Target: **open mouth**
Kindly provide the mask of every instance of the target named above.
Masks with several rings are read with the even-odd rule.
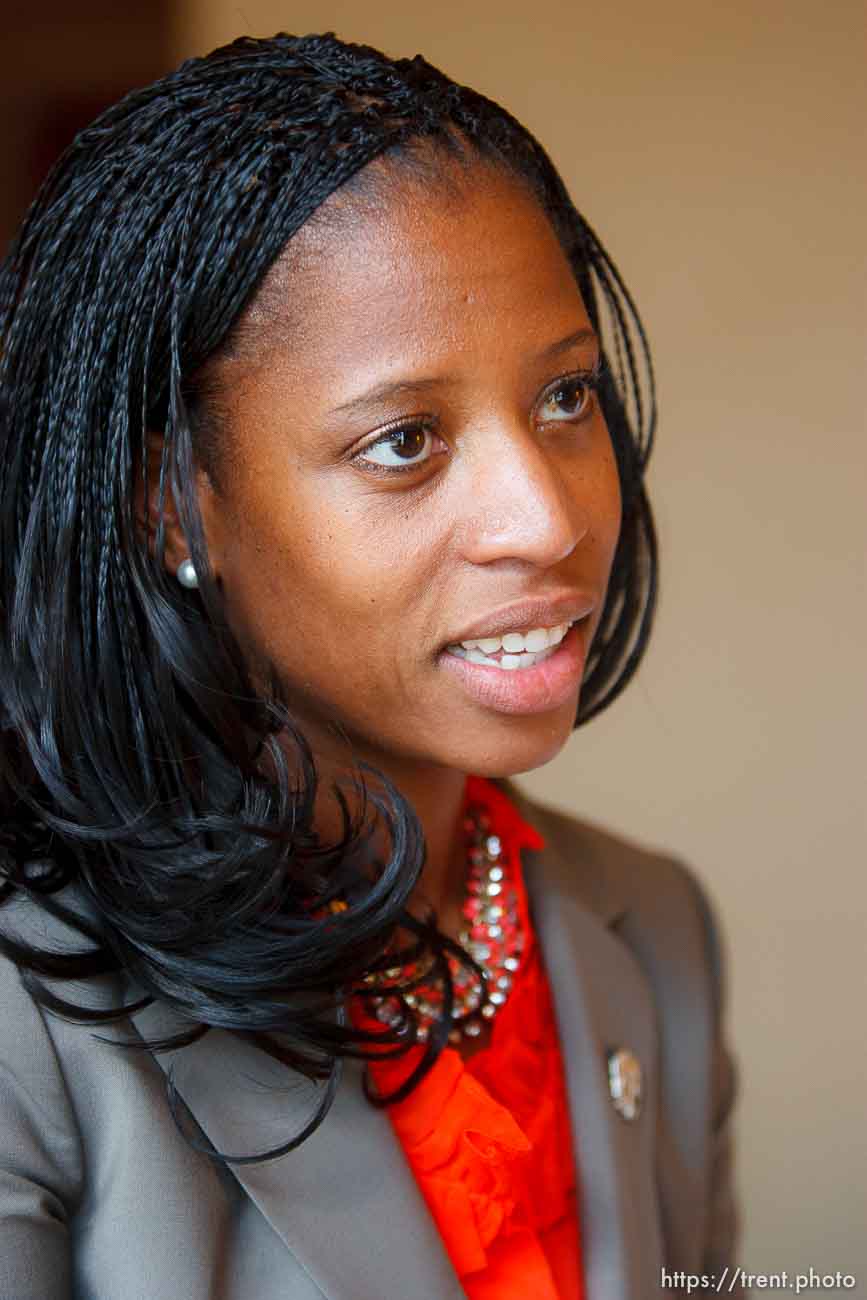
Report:
[[[569,703],[574,704],[586,663],[589,615],[566,625],[562,640],[539,651],[526,650],[516,653],[509,649],[509,641],[497,651],[486,651],[477,646],[448,645],[440,655],[440,663],[464,693],[478,704],[501,713],[528,714],[548,711]]]
[[[516,671],[525,670],[543,662],[555,654],[572,626],[578,619],[571,623],[564,623],[548,629],[539,629],[528,637],[508,634],[502,638],[492,638],[475,642],[448,645],[446,649],[448,653],[474,664],[491,667],[506,671]],[[546,644],[539,646],[538,642],[544,639]]]

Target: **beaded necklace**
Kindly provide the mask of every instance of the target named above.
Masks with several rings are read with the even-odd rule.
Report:
[[[483,968],[484,981],[450,952],[446,954],[454,990],[450,1043],[459,1043],[462,1037],[476,1038],[508,998],[525,943],[512,869],[500,835],[494,832],[488,812],[479,804],[469,803],[463,821],[467,850],[468,874],[465,899],[461,912],[466,921],[458,936],[459,945]],[[441,979],[425,980],[433,965],[432,955],[425,961],[390,967],[381,976],[369,975],[364,979],[382,989],[393,982],[405,986],[412,981],[412,990],[403,997],[416,1016],[418,1041],[427,1039],[431,1025],[442,1018],[443,989]],[[377,1019],[388,1024],[397,1026],[403,1019],[399,999],[386,993],[372,997]]]

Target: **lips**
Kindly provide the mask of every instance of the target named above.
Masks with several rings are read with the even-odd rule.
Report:
[[[574,708],[583,674],[588,645],[588,623],[582,620],[572,626],[564,639],[552,654],[534,665],[507,671],[499,666],[476,664],[445,650],[439,657],[439,666],[469,699],[489,712],[523,715],[547,712],[567,704]]]
[[[591,613],[598,603],[595,595],[572,589],[561,589],[556,592],[527,597],[496,608],[448,637],[445,645],[455,645],[464,641],[499,636],[511,631],[527,632],[535,628],[550,627],[565,623],[573,623]]]

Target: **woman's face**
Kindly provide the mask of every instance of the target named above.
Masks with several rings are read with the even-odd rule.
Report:
[[[200,498],[211,563],[223,589],[232,626],[258,668],[271,663],[286,684],[293,713],[319,756],[343,754],[333,724],[352,741],[356,756],[393,770],[435,765],[492,776],[513,774],[542,765],[560,750],[574,726],[584,659],[600,618],[620,524],[621,504],[615,460],[604,418],[583,377],[593,370],[599,351],[574,277],[545,215],[519,184],[481,166],[467,177],[456,171],[457,194],[415,181],[389,181],[378,207],[338,192],[289,244],[246,317],[239,354],[217,365],[227,453],[220,495],[200,476]],[[446,646],[483,633],[554,626],[586,614],[557,653],[534,668],[475,667],[446,651]],[[555,597],[554,607],[500,612],[514,603]]]

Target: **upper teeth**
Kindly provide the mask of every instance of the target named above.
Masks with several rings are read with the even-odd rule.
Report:
[[[558,644],[565,636],[571,624],[563,623],[550,628],[536,628],[525,633],[517,632],[508,632],[502,636],[463,641],[459,643],[463,648],[469,650],[477,648],[489,655],[495,653],[501,649],[508,653],[538,652]]]

